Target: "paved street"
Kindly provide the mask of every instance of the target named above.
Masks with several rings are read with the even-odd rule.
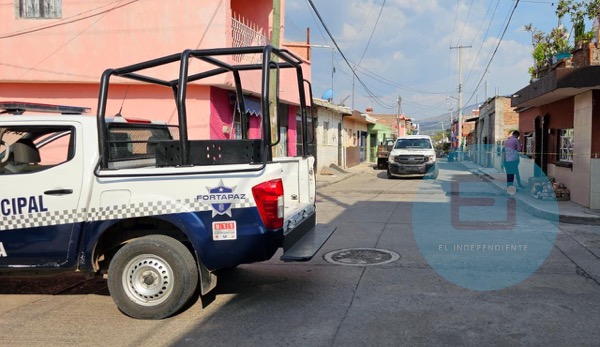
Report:
[[[384,171],[364,166],[343,180],[320,186],[318,190],[318,221],[336,226],[337,230],[314,259],[305,263],[281,263],[277,257],[267,262],[243,266],[220,275],[217,288],[180,315],[161,321],[138,321],[122,315],[115,307],[102,280],[87,281],[75,275],[43,279],[2,278],[0,284],[0,341],[3,346],[278,346],[385,346],[496,345],[593,346],[600,340],[600,229],[592,225],[556,223],[528,215],[517,202],[513,213],[510,200],[495,188],[480,180],[459,163],[442,163],[439,180],[433,181],[414,179],[387,179]],[[516,243],[529,246],[529,253],[510,251],[484,253],[466,248],[478,245],[498,245],[494,238],[507,236]],[[481,228],[490,232],[482,243],[448,238],[446,231],[461,230],[456,235],[481,235]],[[377,260],[387,260],[385,250],[400,257],[378,265]],[[451,205],[457,201],[465,204],[453,211]],[[332,255],[346,264],[331,263]],[[513,228],[506,234],[502,228]]]

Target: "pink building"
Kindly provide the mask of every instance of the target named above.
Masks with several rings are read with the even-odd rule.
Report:
[[[14,6],[4,6],[0,12],[0,47],[3,55],[0,64],[0,101],[12,100],[91,107],[93,116],[96,112],[99,80],[103,71],[191,49],[250,46],[272,44],[277,47],[283,46],[285,0],[224,0],[132,1],[23,0],[14,2]],[[199,116],[190,118],[190,139],[217,139],[235,136],[236,124],[233,118],[232,87],[231,77],[216,77],[188,87],[187,109]],[[123,80],[123,84],[109,95],[107,114],[121,113],[126,116],[167,121],[176,125],[177,115],[170,89],[138,84]],[[281,135],[286,141],[279,151],[281,155],[296,155],[296,126],[297,87],[293,78],[283,72],[279,84],[279,98],[286,105],[277,110]],[[260,113],[260,78],[255,84],[244,84],[249,100],[246,111],[256,116],[250,127],[258,131]],[[154,72],[158,78],[173,79],[178,72],[166,69]],[[252,56],[230,57],[233,62],[252,61]],[[310,80],[310,62],[304,64],[304,77]]]

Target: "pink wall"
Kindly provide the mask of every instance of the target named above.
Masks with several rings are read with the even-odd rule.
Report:
[[[110,0],[88,1],[62,0],[62,20],[35,20],[15,19],[14,6],[5,6],[0,13],[0,39],[2,43],[2,62],[0,66],[0,83],[6,82],[97,83],[104,69],[124,66],[189,49],[224,47],[231,46],[231,1],[211,0],[145,1],[121,3]],[[233,5],[252,21],[268,27],[272,5],[272,0],[233,0]],[[281,99],[297,103],[295,83],[288,73],[281,83]],[[155,76],[170,79],[177,74],[177,68],[157,70]],[[232,79],[221,77],[203,81],[204,84],[230,85]],[[256,93],[260,93],[260,83],[245,85],[246,89]]]
[[[13,6],[4,6],[0,14],[0,39],[3,59],[0,63],[0,101],[16,100],[90,107],[92,116],[96,114],[99,79],[104,69],[124,66],[189,49],[228,47],[232,41],[231,19],[232,8],[255,23],[268,29],[272,19],[272,0],[202,0],[116,2],[109,0],[88,1],[62,0],[62,19],[36,20],[16,19]],[[221,125],[232,120],[223,98],[224,89],[231,89],[232,76],[219,76],[188,88],[189,139],[224,138]],[[171,90],[154,86],[143,86],[122,80],[123,85],[112,87],[107,114],[117,114],[126,93],[128,99],[123,105],[123,114],[132,116],[165,121],[176,124],[178,120]],[[294,70],[283,70],[280,85],[280,99],[288,104],[299,104]],[[255,96],[261,93],[260,72],[247,72],[250,78],[244,80],[243,88]],[[170,80],[177,76],[178,66],[170,66],[152,71],[153,76]],[[295,118],[291,107],[290,115],[289,153],[295,153]],[[261,133],[259,116],[250,119],[250,135],[257,138]],[[304,78],[310,80],[310,65],[307,61],[303,66]],[[282,37],[286,2],[282,0]],[[199,70],[199,62],[192,64],[192,71]],[[211,100],[218,103],[211,107]]]
[[[122,116],[164,121],[170,124],[178,124],[177,114],[172,92],[170,88],[157,86],[125,85],[115,85],[110,88],[106,116],[113,116],[121,110]],[[18,101],[78,106],[91,108],[90,116],[95,116],[97,112],[98,87],[90,84],[75,85],[71,84],[50,84],[17,83],[13,84],[0,84],[0,101]],[[209,128],[206,122],[209,106],[209,88],[202,86],[189,86],[188,91],[187,105],[188,121],[188,129],[190,138],[209,138]],[[123,101],[126,94],[126,100]]]
[[[300,133],[299,135],[297,131],[296,116],[296,107],[290,105],[288,115],[288,144],[287,146],[288,156],[295,156],[297,153],[296,144],[302,139],[299,139]]]
[[[231,9],[233,13],[242,17],[242,23],[246,18],[262,29],[262,34],[269,38],[271,37],[270,26],[270,16],[273,7],[271,1],[257,2],[259,1],[237,0],[231,0]]]
[[[215,88],[211,88],[211,110],[210,133],[213,139],[228,139],[234,134],[232,133],[227,134],[223,133],[223,127],[227,126],[231,131],[232,129],[233,105],[230,104],[229,95],[231,91]],[[248,136],[252,139],[257,139],[262,137],[262,116],[250,116],[249,123],[249,131]]]
[[[142,1],[121,3],[110,0],[90,1],[62,0],[62,20],[31,20],[15,19],[15,14],[12,6],[4,6],[0,14],[0,34],[4,64],[0,65],[0,78],[5,81],[97,81],[102,71],[108,67],[118,67],[191,48],[226,46],[227,38],[224,34],[224,28],[230,25],[229,1],[215,0]],[[39,31],[32,31],[40,28],[47,28]]]
[[[61,104],[75,106],[88,107],[92,109],[91,114],[95,115],[98,99],[98,86],[91,84],[85,84],[77,85],[76,89],[72,84],[58,84],[36,83],[0,83],[0,101],[23,101],[53,104]]]

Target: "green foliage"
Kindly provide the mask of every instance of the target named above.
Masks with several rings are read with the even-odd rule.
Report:
[[[589,40],[594,37],[595,33],[591,30],[587,32],[585,30],[585,19],[593,20],[600,17],[600,0],[584,0],[580,1],[568,0],[559,0],[556,11],[555,11],[559,19],[563,19],[567,15],[569,16],[572,24],[575,37],[574,40],[576,43],[582,41]]]
[[[546,33],[535,28],[530,24],[525,26],[525,31],[530,32],[532,36],[533,49],[532,54],[535,62],[533,68],[528,69],[532,77],[538,77],[536,71],[549,64],[553,55],[560,53],[566,53],[572,51],[573,47],[569,42],[568,30],[562,24]],[[559,0],[555,12],[559,21],[568,16],[573,26],[574,39],[573,41],[576,45],[587,42],[594,38],[596,34],[594,30],[586,31],[585,26],[585,20],[600,19],[600,0]]]

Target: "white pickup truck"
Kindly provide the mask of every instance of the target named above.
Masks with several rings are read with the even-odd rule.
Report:
[[[439,170],[435,150],[430,136],[424,135],[408,135],[397,138],[389,155],[388,161],[387,174],[388,179],[389,178],[417,176],[434,179],[438,178]]]
[[[311,259],[335,229],[316,223],[314,159],[307,151],[310,133],[301,60],[288,51],[265,46],[203,50],[190,50],[121,68],[106,70],[101,78],[97,116],[84,115],[86,108],[9,102],[0,103],[0,223],[0,275],[26,275],[78,271],[107,278],[110,294],[120,310],[131,317],[143,319],[161,319],[180,312],[196,293],[205,294],[215,287],[217,270],[270,259],[281,248],[283,261],[305,261]],[[229,140],[189,140],[186,108],[186,90],[188,83],[226,73],[236,75],[234,90],[238,114],[242,121],[241,138]],[[178,126],[130,118],[120,114],[109,118],[105,114],[112,77],[128,78],[173,89],[178,115]],[[274,157],[269,100],[270,79],[282,69],[292,69],[298,79],[302,134],[302,152],[292,157]],[[241,86],[240,71],[257,70],[262,79],[262,137],[249,139],[244,105],[246,92]],[[181,65],[179,76],[167,81],[148,75],[147,71],[173,63]],[[256,64],[233,64],[226,57],[254,54],[263,58]],[[200,72],[188,73],[188,62],[196,59],[202,60],[207,68]]]

